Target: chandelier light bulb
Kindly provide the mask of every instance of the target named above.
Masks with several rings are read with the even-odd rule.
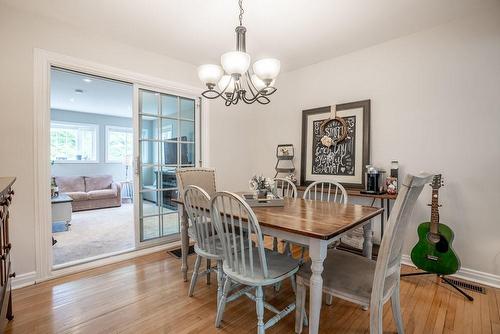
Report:
[[[259,78],[265,82],[274,80],[278,75],[280,71],[280,62],[278,59],[270,58],[266,58],[256,61],[253,65],[253,71]]]
[[[218,83],[218,87],[221,92],[225,90],[225,93],[232,93],[234,90],[235,86],[235,82],[233,78],[229,75],[225,75],[224,74]]]
[[[221,63],[223,68],[226,73],[231,74],[243,75],[249,69],[251,59],[249,54],[241,51],[233,51],[225,53],[221,56]]]
[[[265,88],[267,87],[266,83],[262,80],[255,74],[252,74],[251,79],[253,84],[258,91],[260,91]],[[271,80],[273,81],[268,85],[270,86],[274,86],[275,82],[275,80]]]
[[[204,84],[214,86],[219,82],[224,73],[221,67],[217,65],[211,64],[206,64],[198,67],[198,76],[199,78]]]

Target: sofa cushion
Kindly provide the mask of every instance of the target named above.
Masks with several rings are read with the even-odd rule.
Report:
[[[88,199],[92,200],[93,199],[98,199],[113,198],[117,196],[117,192],[116,189],[105,189],[103,190],[93,190],[88,192]]]
[[[55,179],[57,185],[59,189],[59,192],[85,192],[85,182],[83,177],[81,176],[56,176]]]
[[[101,190],[106,189],[110,189],[113,182],[113,179],[111,175],[97,175],[99,176],[95,176],[85,177],[85,191],[89,192],[90,191]]]
[[[70,197],[75,201],[84,201],[89,199],[89,197],[87,193],[85,192],[67,192],[66,194]]]

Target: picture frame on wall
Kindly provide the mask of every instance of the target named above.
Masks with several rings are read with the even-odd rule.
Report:
[[[336,181],[348,188],[365,188],[364,167],[370,163],[370,100],[364,100],[336,105],[336,116],[341,118],[347,123],[347,137],[342,141],[329,147],[324,145],[321,140],[323,136],[330,134],[340,134],[342,123],[335,121],[330,122],[322,129],[321,124],[331,116],[331,106],[303,110],[302,117],[302,138],[300,184],[307,185],[315,181]],[[338,138],[332,138],[334,142]]]

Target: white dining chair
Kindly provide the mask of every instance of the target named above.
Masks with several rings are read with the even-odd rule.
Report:
[[[253,211],[245,201],[237,195],[229,192],[218,192],[212,200],[211,207],[211,215],[222,244],[224,257],[223,261],[224,283],[222,294],[218,306],[215,326],[220,327],[226,304],[244,295],[256,302],[257,324],[257,330],[258,334],[264,334],[266,329],[272,326],[295,309],[295,302],[280,310],[264,301],[263,287],[270,286],[289,278],[294,282],[295,274],[299,268],[299,261],[292,258],[265,248],[262,234],[257,217]],[[264,307],[276,315],[264,323]],[[235,287],[241,285],[245,287],[231,294],[228,293]],[[250,293],[255,290],[255,294]]]
[[[216,193],[216,170],[211,168],[191,167],[176,168],[176,176],[179,198],[184,198],[184,191],[188,186],[193,185],[200,187],[211,197]],[[195,236],[191,225],[188,229],[188,234],[190,238],[195,239]],[[211,261],[208,257],[206,260],[206,267],[208,271],[211,267]],[[206,276],[207,284],[210,284],[210,277],[211,279],[210,270]]]
[[[284,178],[274,178],[275,185],[278,196],[285,198],[291,198],[296,199],[298,196],[298,192],[296,187],[294,183],[288,179]],[[275,237],[273,237],[273,250],[278,252],[278,239]],[[284,250],[285,255],[290,253],[290,244],[285,241]]]
[[[391,298],[392,310],[398,333],[404,333],[400,304],[400,264],[404,239],[414,206],[425,184],[431,181],[432,175],[413,176],[408,174],[402,184],[387,225],[387,230],[383,237],[378,256],[377,261],[335,249],[330,249],[323,265],[324,269],[322,274],[323,282],[323,292],[354,303],[370,308],[370,334],[383,334],[382,325],[383,305]],[[297,275],[296,312],[296,333],[302,332],[305,309],[306,286],[310,285],[311,269],[309,260],[299,271]]]
[[[308,186],[305,190],[303,195],[303,199],[319,201],[329,201],[338,203],[347,204],[348,197],[347,192],[343,186],[339,183],[335,181],[315,181]]]
[[[202,259],[213,260],[217,261],[217,280],[218,284],[217,303],[219,302],[222,291],[222,281],[223,277],[222,266],[223,253],[221,241],[217,235],[214,225],[211,223],[210,206],[211,199],[207,192],[198,186],[191,185],[184,189],[184,206],[190,221],[193,237],[195,241],[194,248],[196,255],[196,259],[188,293],[188,296],[193,296],[195,286],[199,275],[208,275],[215,270],[209,265],[205,271],[199,272]]]
[[[348,200],[347,192],[343,186],[339,183],[335,181],[315,181],[308,186],[305,190],[303,194],[303,199],[319,201],[335,202],[336,203],[347,204]],[[333,297],[331,294],[327,294],[326,301],[326,305],[331,305],[333,301]],[[332,248],[336,247],[341,242],[339,241],[329,246]],[[301,258],[303,258],[306,247],[303,245],[302,250]],[[359,233],[358,231],[353,233]]]

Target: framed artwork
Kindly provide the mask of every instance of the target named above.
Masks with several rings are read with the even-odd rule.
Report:
[[[336,181],[349,188],[365,188],[364,171],[370,160],[370,100],[354,102],[336,105],[336,116],[342,118],[347,129],[347,137],[343,140],[330,146],[325,146],[322,142],[323,136],[329,136],[334,142],[346,131],[341,122],[329,122],[322,127],[323,122],[331,117],[331,106],[305,110],[303,111],[302,118],[301,176],[300,185],[307,185],[315,181]]]

